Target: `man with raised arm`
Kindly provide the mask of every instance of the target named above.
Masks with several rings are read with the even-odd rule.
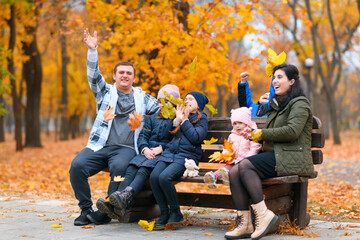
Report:
[[[70,169],[70,181],[82,213],[75,220],[73,224],[79,226],[86,225],[90,223],[103,224],[110,222],[111,218],[107,214],[92,210],[91,193],[88,178],[96,174],[105,168],[109,169],[111,178],[108,188],[108,196],[116,190],[120,182],[114,182],[114,177],[119,176],[123,176],[130,160],[138,153],[137,140],[140,132],[143,126],[143,120],[139,129],[131,131],[128,124],[129,114],[136,112],[145,115],[150,115],[158,111],[158,106],[157,99],[148,94],[140,88],[132,86],[135,80],[135,68],[133,64],[128,62],[120,62],[114,67],[113,76],[114,84],[107,84],[100,72],[98,62],[98,57],[97,46],[98,42],[96,30],[92,37],[87,28],[84,32],[84,42],[88,48],[87,59],[87,76],[90,87],[94,94],[97,112],[95,121],[91,130],[87,146],[73,159]]]

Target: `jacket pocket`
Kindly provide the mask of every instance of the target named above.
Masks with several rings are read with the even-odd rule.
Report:
[[[305,168],[306,168],[304,151],[304,147],[301,145],[290,145],[286,146],[282,146],[282,150],[283,158],[285,159],[284,164],[285,162],[284,169],[284,174],[288,175],[289,174],[301,174],[303,173]]]

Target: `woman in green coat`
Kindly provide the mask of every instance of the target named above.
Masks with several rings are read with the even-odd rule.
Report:
[[[268,115],[266,127],[261,130],[254,130],[255,134],[260,135],[258,139],[263,141],[263,145],[262,152],[243,160],[232,168],[229,173],[231,191],[233,200],[237,210],[237,225],[234,230],[230,231],[225,234],[225,238],[230,239],[237,239],[249,237],[253,239],[259,239],[265,236],[271,226],[276,222],[278,217],[266,207],[264,200],[261,179],[279,176],[296,174],[305,175],[311,175],[314,170],[312,161],[311,148],[312,114],[309,100],[306,98],[301,88],[299,78],[299,71],[294,65],[282,64],[274,68],[274,74],[273,86],[275,90],[275,95],[270,101],[270,108],[266,115]],[[252,224],[251,215],[248,204],[251,197],[252,205],[255,215],[255,232]]]

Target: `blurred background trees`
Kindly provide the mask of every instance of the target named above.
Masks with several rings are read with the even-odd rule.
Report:
[[[86,71],[86,48],[82,42],[84,28],[88,27],[91,33],[96,30],[100,39],[98,47],[101,71],[108,83],[112,83],[112,73],[114,65],[121,60],[133,62],[138,70],[136,84],[155,96],[161,86],[168,83],[178,85],[183,94],[194,89],[208,94],[212,105],[219,109],[217,116],[229,116],[230,109],[238,107],[237,98],[237,85],[241,71],[250,71],[250,83],[254,102],[258,100],[262,93],[269,90],[270,82],[264,71],[269,46],[278,53],[284,50],[287,54],[287,63],[295,64],[301,72],[304,90],[313,103],[314,115],[321,117],[324,126],[323,131],[332,136],[337,144],[341,143],[339,131],[359,127],[360,78],[359,53],[359,18],[360,0],[276,0],[272,1],[258,0],[165,0],[130,0],[126,1],[76,0],[59,1],[53,0],[3,0],[0,5],[0,141],[4,141],[6,132],[15,134],[17,151],[24,146],[41,147],[41,131],[48,133],[54,130],[56,139],[66,140],[87,132],[95,114],[95,102],[87,82]],[[197,56],[197,69],[194,74],[189,72],[189,64]]]

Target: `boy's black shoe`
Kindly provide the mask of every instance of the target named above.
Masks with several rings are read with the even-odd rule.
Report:
[[[114,211],[114,207],[109,203],[105,202],[105,200],[103,199],[98,199],[96,203],[96,205],[99,211],[103,213],[105,213],[112,219],[119,219],[119,217]]]
[[[93,212],[92,208],[84,208],[86,209],[82,209],[80,216],[75,219],[74,221],[74,225],[77,226],[82,226],[90,224],[91,222],[87,217],[87,215]]]
[[[87,217],[89,220],[97,225],[100,225],[108,223],[112,220],[111,219],[106,213],[101,213],[100,211],[96,211],[87,215]]]

